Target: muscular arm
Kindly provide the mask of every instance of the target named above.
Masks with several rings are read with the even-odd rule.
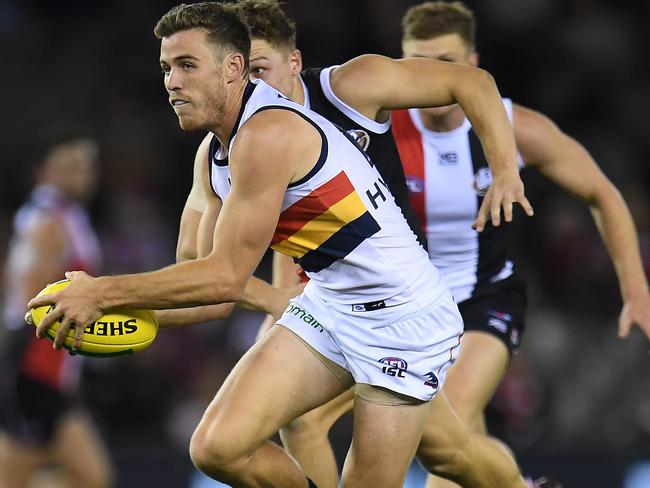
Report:
[[[282,313],[291,294],[291,290],[287,290],[286,287],[274,286],[252,275],[247,283],[242,295],[237,303],[240,307],[255,311],[265,312],[277,317]],[[212,251],[214,233],[221,209],[221,202],[212,191],[209,172],[205,163],[207,159],[207,148],[205,158],[202,159],[198,182],[202,187],[202,194],[206,204],[198,228],[193,231],[197,237],[197,257],[207,257]],[[215,311],[222,312],[227,310],[228,314],[231,312],[234,304],[223,305],[219,306],[209,306]],[[215,319],[224,317],[211,317]],[[203,321],[211,319],[207,318]]]
[[[201,144],[195,158],[193,184],[181,216],[176,256],[178,263],[208,256],[212,251],[214,231],[221,208],[221,200],[215,196],[210,187],[208,164],[208,150],[212,135],[208,135]],[[189,325],[228,317],[234,308],[234,303],[222,303],[224,304],[198,306],[189,308],[161,310],[155,311],[161,327],[169,327]],[[287,300],[286,291],[275,288],[257,278],[251,277],[238,304],[244,308],[278,315]]]
[[[650,296],[648,292],[648,284],[641,261],[636,230],[628,208],[616,187],[608,180],[583,146],[560,130],[553,122],[540,113],[514,105],[514,127],[518,148],[527,166],[535,167],[545,176],[568,192],[580,198],[588,204],[596,224],[616,269],[624,305],[619,322],[619,334],[626,337],[632,324],[637,323],[650,339]]]
[[[166,309],[236,301],[240,299],[248,280],[264,253],[271,239],[277,223],[282,201],[288,184],[306,174],[318,158],[321,146],[320,136],[313,127],[296,115],[287,111],[269,110],[254,116],[240,129],[236,144],[231,153],[232,190],[220,213],[215,230],[212,251],[209,256],[176,264],[154,272],[131,275],[94,278],[78,274],[73,277],[72,284],[59,293],[30,301],[30,307],[56,302],[57,306],[41,323],[38,331],[42,335],[52,322],[62,316],[66,317],[56,337],[62,341],[71,321],[83,324],[90,323],[105,311],[117,308]]]
[[[204,138],[195,155],[192,186],[181,215],[176,252],[176,261],[180,262],[197,259],[200,255],[204,257],[210,252],[206,248],[204,231],[211,223],[214,228],[220,207],[220,201],[213,195],[208,196],[205,190],[204,180],[208,171],[208,154],[210,141],[212,136],[210,134]],[[228,317],[232,311],[234,304],[228,303],[226,304],[210,305],[179,309],[157,310],[156,314],[161,328],[183,326],[221,319]],[[211,241],[207,247],[211,249]]]
[[[197,151],[194,162],[192,186],[185,203],[181,217],[176,253],[176,258],[177,262],[192,259],[196,259],[198,255],[197,239],[199,226],[203,215],[208,205],[208,201],[204,187],[203,180],[204,177],[203,172],[207,173],[207,165],[208,153],[211,136],[210,134],[204,138]]]
[[[447,105],[458,103],[469,119],[481,142],[493,176],[492,188],[485,199],[476,222],[477,229],[482,231],[489,208],[494,226],[500,224],[500,210],[503,206],[505,220],[510,221],[512,217],[512,202],[519,202],[530,216],[534,212],[524,195],[523,184],[519,178],[513,130],[494,80],[488,72],[476,67],[422,58],[411,58],[396,60],[376,55],[365,55],[354,59],[333,70],[330,81],[333,90],[339,98],[372,120],[385,120],[387,110],[406,108],[422,108]]]

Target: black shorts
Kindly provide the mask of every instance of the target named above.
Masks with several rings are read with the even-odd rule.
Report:
[[[514,354],[518,349],[524,329],[527,304],[527,297],[525,281],[514,275],[504,280],[479,287],[472,296],[458,304],[459,309],[464,321],[465,332],[474,331],[480,331],[488,333],[500,339],[506,346],[510,354]]]
[[[3,336],[4,347],[0,353],[0,366],[2,373],[0,377],[0,429],[17,441],[30,446],[39,447],[48,443],[53,439],[56,429],[62,418],[78,405],[72,394],[58,390],[49,385],[37,381],[20,372],[20,363],[24,349],[30,336],[34,334],[32,329],[23,328],[15,331],[10,331]]]

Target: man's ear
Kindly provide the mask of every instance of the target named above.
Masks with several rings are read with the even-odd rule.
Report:
[[[474,51],[469,57],[469,63],[473,66],[478,67],[479,65],[479,53],[476,51]]]
[[[302,57],[301,51],[298,49],[294,49],[289,55],[289,61],[291,66],[292,74],[299,74],[302,70],[303,66]]]
[[[223,62],[224,74],[224,78],[227,83],[242,80],[245,76],[245,63],[244,56],[240,53],[231,53],[226,55]]]

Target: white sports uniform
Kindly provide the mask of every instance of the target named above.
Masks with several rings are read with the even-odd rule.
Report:
[[[323,141],[319,159],[307,175],[287,188],[271,248],[295,258],[311,279],[303,294],[293,300],[279,322],[302,338],[320,353],[349,371],[357,382],[379,386],[422,400],[429,400],[442,385],[446,369],[457,355],[462,331],[462,320],[449,291],[413,234],[378,172],[358,145],[323,117],[287,99],[262,81],[247,86],[238,122],[231,136],[231,149],[236,143],[236,132],[247,119],[262,110],[279,109],[296,113],[317,129]],[[228,196],[231,183],[228,158],[214,138],[210,148],[211,184],[216,195],[223,200]]]
[[[484,283],[500,281],[512,275],[513,264],[506,255],[505,227],[494,228],[490,224],[483,233],[478,233],[471,228],[492,178],[477,137],[473,132],[467,117],[458,128],[445,132],[436,132],[425,128],[416,109],[394,111],[391,116],[393,131],[404,167],[412,203],[422,223],[429,245],[429,255],[449,286],[458,302],[468,299],[476,288]],[[512,102],[508,99],[503,99],[507,114],[512,120]],[[517,159],[520,169],[525,164],[518,153]]]
[[[429,244],[428,249],[431,260],[439,270],[450,287],[462,313],[466,332],[477,331],[488,333],[500,339],[512,354],[518,349],[525,325],[526,297],[525,283],[518,275],[508,253],[508,225],[493,227],[489,220],[484,231],[479,233],[470,228],[492,179],[480,142],[466,117],[458,128],[445,132],[437,132],[427,129],[422,122],[418,110],[398,110],[391,113],[392,128],[405,172],[412,205],[421,222]],[[512,121],[512,101],[503,98],[506,111]],[[517,159],[520,169],[525,164],[518,153]]]

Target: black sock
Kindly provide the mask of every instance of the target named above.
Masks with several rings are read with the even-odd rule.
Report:
[[[307,478],[308,484],[308,488],[318,488],[317,486],[311,479]]]

